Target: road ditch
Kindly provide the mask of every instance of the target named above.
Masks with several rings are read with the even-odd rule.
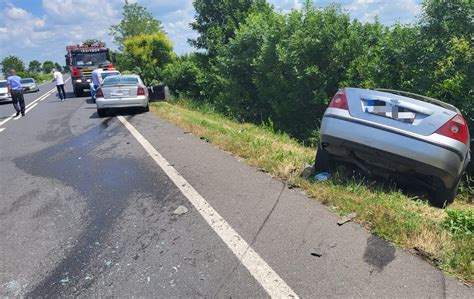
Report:
[[[299,188],[307,194],[325,204],[329,209],[342,216],[355,213],[356,217],[352,220],[363,225],[373,233],[398,247],[407,249],[423,257],[439,268],[461,280],[471,284],[474,282],[474,236],[473,232],[474,214],[474,205],[472,201],[472,195],[466,192],[459,194],[454,203],[444,210],[431,207],[426,200],[426,195],[418,190],[406,190],[392,183],[364,177],[343,168],[334,173],[331,178],[325,181],[319,181],[312,179],[305,179],[300,176],[307,164],[311,165],[314,160],[314,149],[303,146],[295,140],[282,133],[275,132],[271,126],[257,126],[250,124],[237,123],[210,111],[202,111],[188,108],[183,105],[160,102],[152,104],[151,111],[162,118],[201,138],[204,142],[208,142],[242,159],[248,164],[276,178],[284,180],[293,188]]]

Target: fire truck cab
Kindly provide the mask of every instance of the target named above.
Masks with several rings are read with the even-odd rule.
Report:
[[[106,48],[104,44],[95,44],[90,46],[86,45],[70,45],[66,47],[67,54],[65,55],[66,61],[66,65],[69,66],[74,94],[77,96],[82,96],[84,91],[90,89],[90,84],[92,81],[92,71],[99,68],[106,70],[113,69],[112,61],[115,60],[109,56],[111,56],[108,48]]]

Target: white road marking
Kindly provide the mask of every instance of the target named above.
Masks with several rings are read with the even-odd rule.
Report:
[[[3,132],[5,129],[6,128],[0,128],[0,132]]]
[[[25,114],[32,110],[34,107],[38,105],[38,103],[36,103],[32,105],[27,109],[25,110]]]
[[[197,210],[209,225],[226,244],[238,259],[271,297],[281,298],[286,297],[298,298],[298,296],[286,283],[250,246],[230,225],[185,179],[175,168],[171,166],[168,162],[123,116],[116,116],[130,132],[178,188]]]
[[[28,104],[25,108],[25,113],[29,112],[33,107],[32,106],[36,106],[37,102],[43,101],[44,100],[56,90],[58,89],[55,87],[44,94],[32,102]],[[4,125],[5,124],[12,119],[16,120],[20,118],[20,116],[16,117],[16,113],[14,113],[2,121],[0,122],[0,126]],[[69,78],[68,78],[63,82],[65,83],[69,80],[71,79]],[[32,107],[31,109],[28,108]]]

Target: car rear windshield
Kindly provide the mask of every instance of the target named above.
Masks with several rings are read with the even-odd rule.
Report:
[[[7,81],[1,81],[0,84],[0,88],[4,88],[7,87]]]
[[[23,79],[22,78],[21,83],[33,83],[34,82],[33,79]]]
[[[102,80],[103,79],[107,78],[105,77],[120,75],[120,73],[118,72],[108,72],[106,73],[101,73]]]
[[[138,79],[135,77],[127,77],[115,76],[113,77],[108,77],[104,79],[103,85],[126,84],[138,84]]]

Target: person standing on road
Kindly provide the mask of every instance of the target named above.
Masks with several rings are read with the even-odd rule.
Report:
[[[98,68],[99,69],[95,69],[92,73],[92,85],[91,91],[92,99],[94,99],[95,101],[96,93],[96,92],[102,81],[102,79],[101,75],[102,69]]]
[[[62,73],[55,69],[53,69],[53,75],[54,79],[53,80],[56,84],[56,85],[61,102],[65,100],[66,99],[66,95],[64,87],[64,82],[63,78]]]
[[[21,82],[21,77],[17,76],[15,71],[16,70],[12,69],[9,72],[10,76],[7,78],[8,86],[9,89],[12,97],[12,102],[14,107],[16,111],[16,116],[20,116],[20,112],[24,117],[25,115],[25,104]]]

